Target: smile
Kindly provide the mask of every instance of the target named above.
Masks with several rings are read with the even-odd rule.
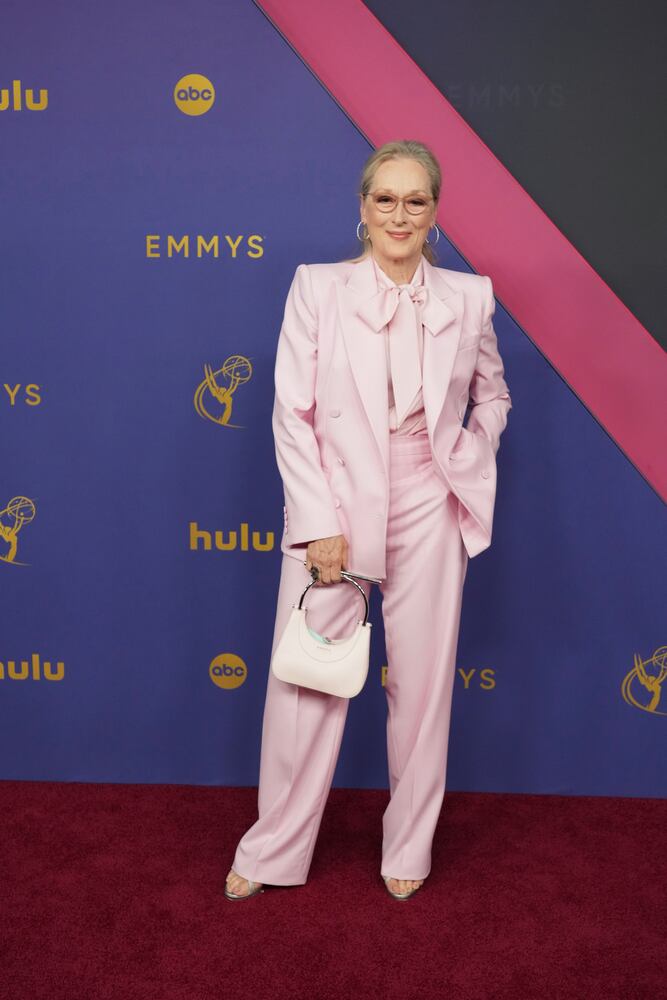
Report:
[[[387,232],[391,237],[398,240],[402,240],[407,238],[412,234],[404,232],[402,233]]]

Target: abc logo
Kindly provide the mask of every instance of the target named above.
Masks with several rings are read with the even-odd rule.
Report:
[[[215,91],[211,82],[205,77],[199,74],[189,74],[181,78],[177,83],[174,89],[174,100],[178,108],[187,115],[198,116],[206,113],[214,103],[215,97]]]
[[[237,655],[230,653],[223,653],[213,659],[209,669],[210,678],[216,686],[225,689],[237,688],[245,682],[247,675],[247,668],[243,660]]]

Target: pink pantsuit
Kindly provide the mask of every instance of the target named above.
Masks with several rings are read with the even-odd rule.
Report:
[[[280,638],[292,606],[311,579],[304,563],[308,541],[343,533],[349,542],[348,570],[380,579],[387,659],[387,747],[391,799],[384,813],[381,874],[401,879],[422,879],[430,873],[432,840],[444,795],[449,727],[462,594],[468,559],[490,545],[496,484],[495,458],[511,402],[493,327],[494,298],[490,278],[435,267],[421,259],[422,392],[405,423],[409,433],[390,432],[391,386],[387,381],[386,303],[376,262],[369,256],[362,261],[298,266],[289,292],[277,350],[273,423],[277,459],[285,491],[283,554],[272,650]],[[257,820],[239,841],[232,867],[243,878],[274,885],[303,884],[307,877],[342,738],[349,700],[282,682],[269,670],[263,724]],[[343,582],[312,587],[306,598],[308,624],[319,633],[337,637],[350,634],[361,611],[361,596],[351,584]],[[467,427],[461,425],[469,401],[472,405]],[[372,584],[359,581],[369,594]]]

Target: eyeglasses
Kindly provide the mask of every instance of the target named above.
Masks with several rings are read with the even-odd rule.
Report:
[[[428,208],[433,199],[418,195],[410,195],[403,198],[399,198],[393,194],[385,192],[369,192],[369,196],[372,200],[374,205],[380,212],[387,213],[394,211],[398,203],[402,202],[410,215],[419,215],[424,213]]]

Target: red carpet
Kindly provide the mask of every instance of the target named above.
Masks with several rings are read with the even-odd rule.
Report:
[[[0,996],[4,1000],[215,1000],[220,998],[429,1000],[445,997],[455,1000],[657,1000],[667,997],[667,800],[447,793],[435,842],[432,872],[423,889],[408,902],[389,898],[379,879],[381,816],[388,792],[333,790],[329,798],[307,886],[271,889],[247,902],[228,903],[221,891],[237,840],[255,817],[256,790],[177,786],[18,782],[0,782],[1,857]]]

